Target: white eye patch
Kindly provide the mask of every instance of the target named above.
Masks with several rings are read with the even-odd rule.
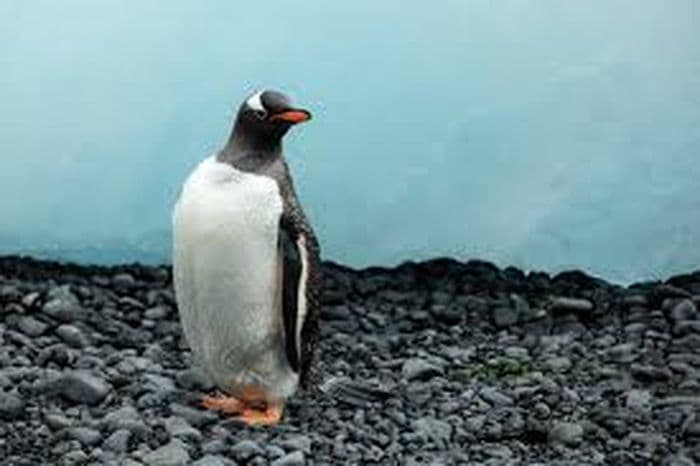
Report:
[[[246,102],[247,107],[255,111],[260,112],[266,112],[266,111],[261,100],[261,96],[264,91],[258,91],[248,98]]]

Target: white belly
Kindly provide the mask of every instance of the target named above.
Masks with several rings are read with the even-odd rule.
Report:
[[[278,248],[278,227],[283,205],[277,184],[272,178],[237,171],[229,165],[220,163],[213,156],[200,164],[186,181],[173,214],[173,259],[174,283],[183,330],[196,359],[223,390],[234,393],[253,385],[268,392],[270,396],[285,398],[296,389],[297,377],[288,365],[283,348],[283,331],[280,307],[280,286]]]

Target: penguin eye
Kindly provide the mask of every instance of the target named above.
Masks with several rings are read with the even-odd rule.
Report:
[[[267,115],[267,111],[263,109],[253,109],[253,114],[260,120],[261,120],[265,119]]]

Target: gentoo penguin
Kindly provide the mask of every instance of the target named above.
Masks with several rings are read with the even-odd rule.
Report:
[[[275,424],[281,419],[285,401],[300,386],[307,388],[311,385],[318,330],[320,272],[318,242],[297,198],[282,147],[282,138],[292,126],[311,119],[309,111],[294,107],[288,97],[278,91],[267,90],[253,93],[239,108],[230,137],[223,150],[201,162],[187,178],[173,211],[173,271],[175,292],[184,333],[195,360],[225,394],[203,398],[206,407],[235,415],[248,424]]]

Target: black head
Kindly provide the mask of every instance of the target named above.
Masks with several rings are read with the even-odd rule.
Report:
[[[278,91],[270,90],[263,90],[255,93],[246,99],[239,109],[233,131],[232,138],[238,144],[254,149],[269,150],[277,147],[288,130],[292,126],[310,119],[312,115],[306,110],[295,107],[287,96]]]

